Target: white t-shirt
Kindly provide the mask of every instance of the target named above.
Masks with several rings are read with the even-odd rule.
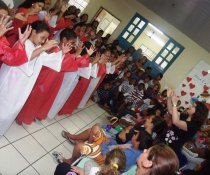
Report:
[[[2,0],[10,9],[14,8],[14,1],[12,0]]]

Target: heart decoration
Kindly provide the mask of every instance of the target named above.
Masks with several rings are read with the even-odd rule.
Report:
[[[187,93],[185,91],[181,91],[181,96],[185,96]]]
[[[190,89],[196,88],[194,87],[196,86],[192,83],[189,84]]]
[[[189,82],[193,79],[191,77],[187,77],[187,82]]]
[[[202,75],[204,76],[208,75],[208,72],[206,71],[202,71]]]
[[[196,93],[190,92],[190,95],[192,98],[195,94]]]
[[[182,87],[186,87],[186,84],[182,84]]]
[[[185,101],[185,104],[189,104],[189,102],[187,101]]]
[[[203,86],[204,91],[208,91],[209,89],[210,88],[206,85]]]

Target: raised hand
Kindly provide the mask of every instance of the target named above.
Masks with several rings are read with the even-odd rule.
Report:
[[[2,36],[7,32],[12,29],[14,28],[12,26],[11,28],[12,22],[9,16],[2,15],[0,18],[0,38]]]
[[[65,13],[69,6],[69,4],[65,2],[62,3],[61,12],[64,13]]]
[[[93,54],[95,52],[96,48],[93,46],[91,46],[88,50],[86,47],[86,50],[89,56]]]
[[[178,100],[178,98],[175,92],[173,90],[171,94],[171,99],[173,104],[177,104]]]
[[[58,46],[58,42],[54,40],[47,40],[43,46],[42,47],[43,50],[45,51],[49,50],[54,47]]]
[[[167,97],[171,97],[171,96],[173,92],[171,88],[168,88],[167,91]]]
[[[97,52],[95,58],[95,60],[100,60],[101,56],[100,52]]]
[[[47,21],[47,22],[51,19],[53,15],[52,12],[48,12],[45,17],[45,21]]]
[[[71,51],[69,50],[71,50],[73,46],[70,44],[66,44],[65,46],[64,42],[61,47],[62,47],[62,51],[64,55],[65,54],[69,52]]]
[[[30,35],[32,30],[32,29],[30,25],[27,25],[26,29],[23,34],[22,32],[21,34],[21,30],[22,29],[18,28],[19,35],[19,39],[22,44],[24,44],[26,40],[26,38],[27,40]]]

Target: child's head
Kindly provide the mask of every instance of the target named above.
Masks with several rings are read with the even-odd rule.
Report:
[[[130,75],[132,75],[130,71],[127,71],[125,75],[123,76],[128,79],[132,76]]]
[[[103,30],[99,30],[96,34],[97,39],[98,38],[101,38],[104,32]]]
[[[100,51],[101,55],[101,59],[100,60],[104,61],[102,62],[106,62],[110,59],[111,53],[112,52],[108,49],[104,49]]]
[[[66,45],[67,44],[72,45],[72,47],[74,47],[76,40],[77,36],[75,32],[71,29],[66,28],[66,29],[63,30],[60,34],[60,42],[61,46],[62,44]]]
[[[38,46],[39,45],[40,45],[44,44],[47,39],[49,36],[50,30],[47,24],[43,21],[36,21],[31,24],[32,30],[31,34],[29,38],[34,44]]]
[[[155,116],[154,115],[150,115],[146,117],[145,120],[144,125],[145,129],[148,129],[152,131],[154,126],[153,122],[155,118]]]
[[[151,76],[147,75],[149,76],[145,76],[144,81],[146,83],[147,83],[151,80]]]
[[[147,61],[147,57],[146,56],[142,56],[139,60],[139,61],[143,66]]]
[[[162,79],[163,75],[162,73],[158,73],[156,77],[154,78],[158,81],[160,81]]]
[[[162,98],[163,97],[167,97],[167,89],[164,89],[161,93]]]
[[[157,93],[160,91],[160,85],[159,84],[155,84],[153,87],[154,92]]]
[[[155,132],[158,137],[160,135],[163,134],[164,130],[167,128],[167,124],[165,120],[160,117],[155,117],[153,120],[153,132]]]
[[[145,91],[145,84],[144,83],[140,83],[138,86],[139,91],[143,91],[141,90]]]
[[[136,72],[138,77],[139,77],[144,73],[143,70],[139,70]]]
[[[19,4],[19,8],[22,7],[23,8],[27,8],[27,9],[31,8],[31,10],[34,10],[32,11],[38,14],[42,9],[43,9],[45,4],[45,0],[25,0],[20,6]]]
[[[0,18],[2,14],[3,15],[8,15],[9,14],[9,10],[7,6],[4,2],[0,0]]]
[[[179,161],[175,153],[171,148],[166,145],[160,144],[162,145],[157,145],[153,146],[147,150],[146,150],[141,154],[137,160],[137,164],[138,166],[137,170],[136,175],[143,175],[141,174],[148,175],[154,174],[161,175],[175,175],[179,169]]]
[[[52,0],[45,0],[45,4],[43,9],[47,10],[47,8],[48,10],[51,4]]]
[[[117,175],[121,173],[124,169],[126,165],[126,157],[124,153],[121,149],[114,149],[112,150],[106,154],[106,158],[104,164],[101,169],[99,173],[97,174],[102,175]]]
[[[146,66],[145,72],[150,75],[152,71],[152,69],[149,65],[147,68]]]
[[[71,5],[71,7],[70,5],[64,14],[64,16],[73,15],[74,15],[76,11],[76,7],[73,5]]]
[[[86,23],[88,19],[88,14],[85,13],[81,15],[80,18],[80,22],[82,22]]]
[[[78,8],[77,7],[75,14],[77,17],[81,12],[82,11]]]
[[[130,78],[129,82],[130,84],[135,86],[137,83],[136,79],[132,78]]]
[[[110,88],[110,83],[106,82],[103,84],[104,89],[106,90]]]
[[[92,25],[92,27],[96,30],[99,24],[100,23],[96,20],[95,20],[91,23]]]

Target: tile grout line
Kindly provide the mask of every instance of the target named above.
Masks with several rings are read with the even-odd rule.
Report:
[[[31,166],[38,174],[40,174],[33,165],[38,161],[48,154],[52,157],[50,153],[53,150],[62,145],[70,152],[68,148],[64,145],[63,145],[66,140],[65,140],[61,142],[47,127],[48,127],[56,123],[57,123],[63,128],[66,130],[60,123],[59,121],[64,120],[64,119],[69,117],[72,115],[68,115],[68,116],[60,120],[53,119],[56,121],[50,124],[45,126],[42,122],[40,122],[43,127],[35,131],[30,133],[22,124],[23,129],[29,134],[16,140],[11,142],[9,140],[6,136],[4,136],[5,138],[9,143],[0,148],[0,149],[5,147],[9,145],[13,145],[11,146],[25,159],[28,164],[29,162],[29,166],[28,166],[19,172],[17,173],[19,174]],[[31,163],[23,156],[21,152],[16,149],[16,148],[13,144],[18,141],[24,138],[29,136],[30,134],[31,136],[46,152],[45,154],[35,161]],[[60,144],[55,147],[52,149],[48,151],[43,147],[41,143],[39,143],[37,139],[31,134],[33,134],[40,131],[44,128],[52,134]],[[96,106],[100,108],[96,103],[94,103],[90,105],[89,106],[82,109],[72,114],[73,115],[85,110],[86,109],[91,107],[95,105]],[[105,111],[93,120],[92,121],[87,123],[87,125],[88,125],[95,122],[96,120],[106,113],[106,111]],[[87,126],[85,126],[81,128],[79,127],[72,121],[74,125],[78,128],[80,129],[76,132],[74,133],[76,134],[85,128]],[[93,109],[89,109],[96,115],[99,115],[95,113]],[[80,119],[86,123],[83,119],[78,116]]]

